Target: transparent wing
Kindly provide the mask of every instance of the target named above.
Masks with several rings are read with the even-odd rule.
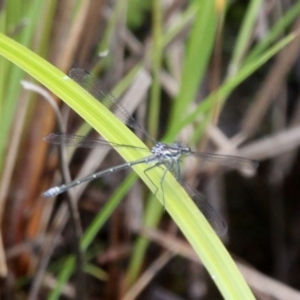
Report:
[[[107,108],[113,112],[120,120],[128,126],[141,132],[151,140],[153,141],[153,139],[143,127],[139,125],[136,121],[126,109],[122,105],[117,103],[117,99],[110,93],[106,91],[102,83],[95,77],[83,69],[79,68],[74,68],[69,71],[69,77],[75,81],[80,85],[103,104]]]
[[[223,166],[229,167],[231,168],[244,169],[253,171],[254,170],[258,167],[258,161],[240,157],[236,156],[225,155],[209,153],[201,152],[191,152],[191,154],[202,158],[203,160],[213,162]]]
[[[136,150],[149,152],[149,149],[127,145],[125,145],[109,142],[103,139],[99,138],[91,138],[83,136],[76,135],[64,133],[52,133],[47,136],[43,138],[43,140],[49,143],[59,145],[64,145],[73,147],[92,148],[109,148],[113,147],[124,148],[133,148]]]
[[[223,219],[217,212],[209,203],[205,198],[203,194],[200,193],[188,185],[184,183],[183,186],[186,191],[190,196],[195,203],[206,218],[212,227],[216,232],[219,236],[221,236],[225,235],[228,229],[226,222]]]

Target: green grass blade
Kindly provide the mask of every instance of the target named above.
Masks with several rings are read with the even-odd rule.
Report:
[[[225,299],[254,299],[250,290],[227,251],[215,233],[199,210],[171,174],[168,173],[165,177],[164,186],[164,196],[166,209],[182,231],[193,247],[212,277],[219,289]],[[97,130],[105,138],[113,142],[118,142],[143,147],[143,143],[122,123],[109,111],[90,95],[63,73],[24,47],[3,35],[0,33],[0,54],[24,70],[48,88],[63,100]],[[139,165],[133,168],[154,194],[156,191],[156,186],[160,186],[160,181],[164,173],[163,168],[155,168],[145,176],[145,166]],[[126,161],[129,161],[141,158],[143,154],[131,149],[122,148],[117,151],[123,156]],[[156,195],[160,202],[163,202],[162,194],[159,190]]]
[[[84,268],[85,272],[93,276],[93,277],[103,281],[107,279],[107,275],[106,272],[105,272],[99,268],[91,264],[86,264]]]
[[[180,20],[174,24],[174,25],[167,29],[167,30],[164,35],[163,42],[162,40],[163,44],[164,47],[168,45],[187,25],[188,24],[194,19],[197,11],[198,5],[196,1],[195,1],[190,4],[190,5],[181,15]]]
[[[258,43],[253,49],[247,57],[244,63],[246,64],[254,60],[258,57],[277,39],[283,34],[294,20],[299,16],[300,12],[300,1],[296,1],[298,2],[288,10],[282,18],[278,20],[271,29],[261,42]]]
[[[124,196],[129,190],[137,178],[136,174],[131,174],[131,175],[126,178],[126,179],[120,186],[115,193],[103,208],[99,214],[95,217],[92,223],[89,227],[85,232],[82,238],[82,249],[85,250],[89,247],[96,235],[102,227],[103,225],[108,219],[116,208],[120,202],[124,197]]]
[[[137,176],[135,174],[131,174],[120,186],[111,198],[107,202],[103,209],[99,212],[83,235],[81,241],[81,247],[83,251],[87,251],[88,247],[90,246],[96,235],[100,231],[102,227],[114,211],[130,188],[135,181]],[[64,265],[64,269],[58,277],[58,283],[49,296],[48,299],[54,300],[57,299],[61,292],[62,288],[70,278],[74,271],[75,266],[74,262],[74,258],[67,260]]]
[[[160,75],[162,56],[162,10],[161,1],[157,0],[153,0],[153,23],[152,21],[153,26],[153,45],[151,53],[152,57],[152,66],[153,80],[151,88],[150,97],[148,116],[148,124],[149,124],[148,128],[149,132],[153,137],[157,137],[158,124],[157,120],[159,119],[160,103],[161,90],[160,81]]]
[[[247,10],[246,15],[243,19],[243,22],[236,42],[231,61],[229,64],[229,69],[228,73],[229,77],[234,76],[238,71],[246,54],[246,52],[249,46],[250,38],[252,35],[257,20],[257,16],[259,11],[262,6],[263,2],[262,0],[252,0]]]
[[[9,138],[8,139],[14,118],[17,102],[21,88],[19,83],[23,75],[23,71],[13,66],[13,67],[8,68],[5,62],[1,66],[1,85],[3,89],[1,91],[3,98],[1,107],[0,116],[1,121],[0,126],[1,137],[0,142],[0,170],[2,170],[5,151]],[[11,30],[18,26],[20,23],[25,21],[22,17],[26,16],[27,22],[28,23],[20,32],[17,36],[18,40],[24,45],[29,45],[31,41],[35,27],[39,17],[39,11],[44,1],[34,0],[26,5],[14,1],[4,4],[7,5],[5,14],[6,27],[13,27]],[[22,5],[24,6],[22,10]]]
[[[211,54],[216,31],[217,13],[214,1],[198,1],[197,13],[195,19],[188,42],[181,80],[181,87],[172,107],[171,117],[170,122],[171,126],[182,119],[183,112],[186,112],[189,105],[195,98],[208,64]]]
[[[247,64],[243,66],[237,74],[233,77],[224,82],[217,92],[211,94],[203,100],[203,102],[189,115],[182,121],[177,123],[168,133],[165,139],[169,141],[174,139],[179,131],[183,128],[188,125],[192,122],[200,115],[205,115],[212,107],[215,103],[215,99],[219,99],[219,101],[223,101],[238,85],[257,70],[284,47],[292,41],[296,37],[297,33],[291,33],[284,38],[254,61]]]

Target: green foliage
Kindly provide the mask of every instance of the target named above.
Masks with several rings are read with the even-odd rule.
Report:
[[[232,91],[295,38],[296,33],[291,33],[281,37],[282,32],[287,29],[300,12],[299,2],[271,29],[265,40],[259,41],[252,49],[250,38],[255,26],[257,14],[263,1],[252,0],[240,25],[240,31],[233,47],[233,54],[227,66],[226,76],[217,89],[205,95],[204,100],[195,106],[193,111],[188,110],[197,96],[207,74],[214,50],[216,40],[221,29],[225,15],[225,6],[218,11],[214,1],[190,1],[186,8],[180,12],[176,22],[166,28],[164,22],[164,12],[160,1],[149,1],[129,0],[127,8],[127,22],[129,27],[136,29],[144,24],[145,16],[152,14],[152,42],[148,49],[147,66],[152,73],[153,83],[151,88],[148,118],[150,132],[156,136],[159,129],[157,121],[161,113],[161,73],[163,69],[163,62],[168,61],[168,52],[166,48],[172,40],[188,29],[187,39],[183,43],[185,51],[183,55],[183,65],[178,92],[169,109],[171,113],[164,140],[173,141],[181,130],[188,125],[194,125],[200,116],[204,122],[195,126],[194,143],[205,133],[206,125],[211,123],[216,107],[221,109]],[[51,29],[54,23],[55,2],[30,1],[30,5],[25,5],[20,1],[13,1],[19,9],[13,9],[12,2],[8,1],[6,9],[2,10],[0,18],[1,32],[6,34],[0,34],[0,95],[1,111],[0,168],[2,172],[6,159],[6,150],[9,145],[10,134],[15,126],[14,114],[16,110],[20,93],[19,83],[25,72],[47,88],[64,101],[92,127],[96,129],[103,137],[112,142],[145,147],[143,143],[122,123],[110,112],[66,75],[42,58],[46,54],[51,43]],[[159,201],[155,201],[151,198],[145,210],[144,227],[155,228],[160,220],[163,210],[161,203],[165,202],[165,208],[197,253],[225,299],[255,299],[227,251],[206,220],[178,182],[168,173],[164,180],[164,198],[161,191],[157,192],[156,187],[160,186],[164,168],[157,168],[145,175],[145,166],[137,165],[134,169],[138,176],[142,179]],[[137,175],[130,175],[119,187],[82,236],[81,249],[86,252],[103,225],[107,221],[136,179]],[[144,237],[138,237],[126,275],[127,284],[131,285],[136,281],[144,261],[148,242]],[[58,299],[63,286],[69,279],[74,271],[75,265],[75,257],[69,257],[65,261],[57,280],[59,280],[48,299]],[[104,50],[110,47],[124,3],[118,2],[113,17],[109,22],[97,49]],[[143,67],[144,61],[140,60],[120,83],[116,91],[118,95],[132,83],[135,74]],[[133,161],[143,157],[144,153],[125,148],[117,150],[126,161]],[[12,32],[26,16],[29,23],[13,39],[9,38],[7,32]],[[100,269],[87,265],[85,270],[99,278],[106,278]],[[39,41],[33,46],[32,42],[37,36]],[[39,49],[32,52],[28,49]],[[96,68],[101,69],[100,63]],[[41,18],[45,14],[48,18]],[[82,7],[78,5],[79,12]]]

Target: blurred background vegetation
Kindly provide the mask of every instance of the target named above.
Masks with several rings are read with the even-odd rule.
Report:
[[[237,263],[257,299],[300,299],[300,224],[299,185],[300,163],[298,149],[300,142],[300,59],[300,40],[297,35],[300,27],[300,1],[292,0],[245,1],[123,0],[61,1],[49,0],[1,1],[0,22],[1,32],[33,51],[67,74],[72,67],[82,67],[100,77],[105,86],[124,101],[124,105],[155,139],[171,142],[177,139],[198,150],[246,157],[259,160],[260,164],[256,174],[246,174],[188,160],[183,163],[183,177],[194,187],[199,189],[228,223],[228,233],[222,239]],[[130,171],[114,174],[77,189],[73,199],[78,203],[78,213],[83,232],[92,225],[96,234],[84,256],[84,277],[79,266],[61,292],[58,285],[68,279],[66,264],[70,254],[76,252],[76,240],[71,219],[63,201],[67,195],[61,195],[55,200],[45,200],[40,196],[43,191],[62,182],[57,148],[44,143],[42,138],[52,131],[60,131],[57,118],[46,97],[59,106],[66,132],[83,134],[89,131],[81,118],[39,86],[23,87],[21,80],[34,81],[19,68],[0,56],[0,175],[1,239],[0,251],[1,299],[84,299],[115,299],[221,299],[213,282],[173,222],[139,181],[129,190]],[[123,162],[115,152],[105,153],[76,150],[68,158],[72,179]]]

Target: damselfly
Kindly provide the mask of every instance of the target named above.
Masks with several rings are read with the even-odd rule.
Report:
[[[117,103],[115,97],[111,94],[105,91],[100,81],[82,69],[75,68],[70,71],[69,76],[83,87],[104,105],[111,110],[128,126],[141,132],[151,140],[154,144],[151,150],[130,145],[122,145],[110,142],[100,138],[96,139],[76,135],[61,133],[53,133],[45,137],[44,140],[49,143],[58,145],[62,144],[70,146],[90,148],[101,147],[129,147],[139,151],[147,151],[151,153],[143,158],[106,169],[91,175],[51,188],[43,193],[43,197],[53,197],[59,194],[67,191],[71,188],[84,182],[88,182],[100,177],[140,164],[144,164],[149,165],[144,171],[147,176],[147,172],[156,167],[165,166],[165,170],[160,181],[160,188],[164,196],[163,185],[165,177],[168,171],[171,171],[175,178],[180,182],[219,235],[224,234],[227,229],[227,225],[219,215],[205,199],[201,194],[182,182],[180,174],[180,168],[179,161],[182,157],[192,155],[199,157],[205,161],[209,161],[232,168],[253,170],[258,167],[258,162],[254,160],[233,156],[192,151],[189,147],[176,142],[170,145],[165,143],[155,141],[142,126],[140,126],[124,107]]]

